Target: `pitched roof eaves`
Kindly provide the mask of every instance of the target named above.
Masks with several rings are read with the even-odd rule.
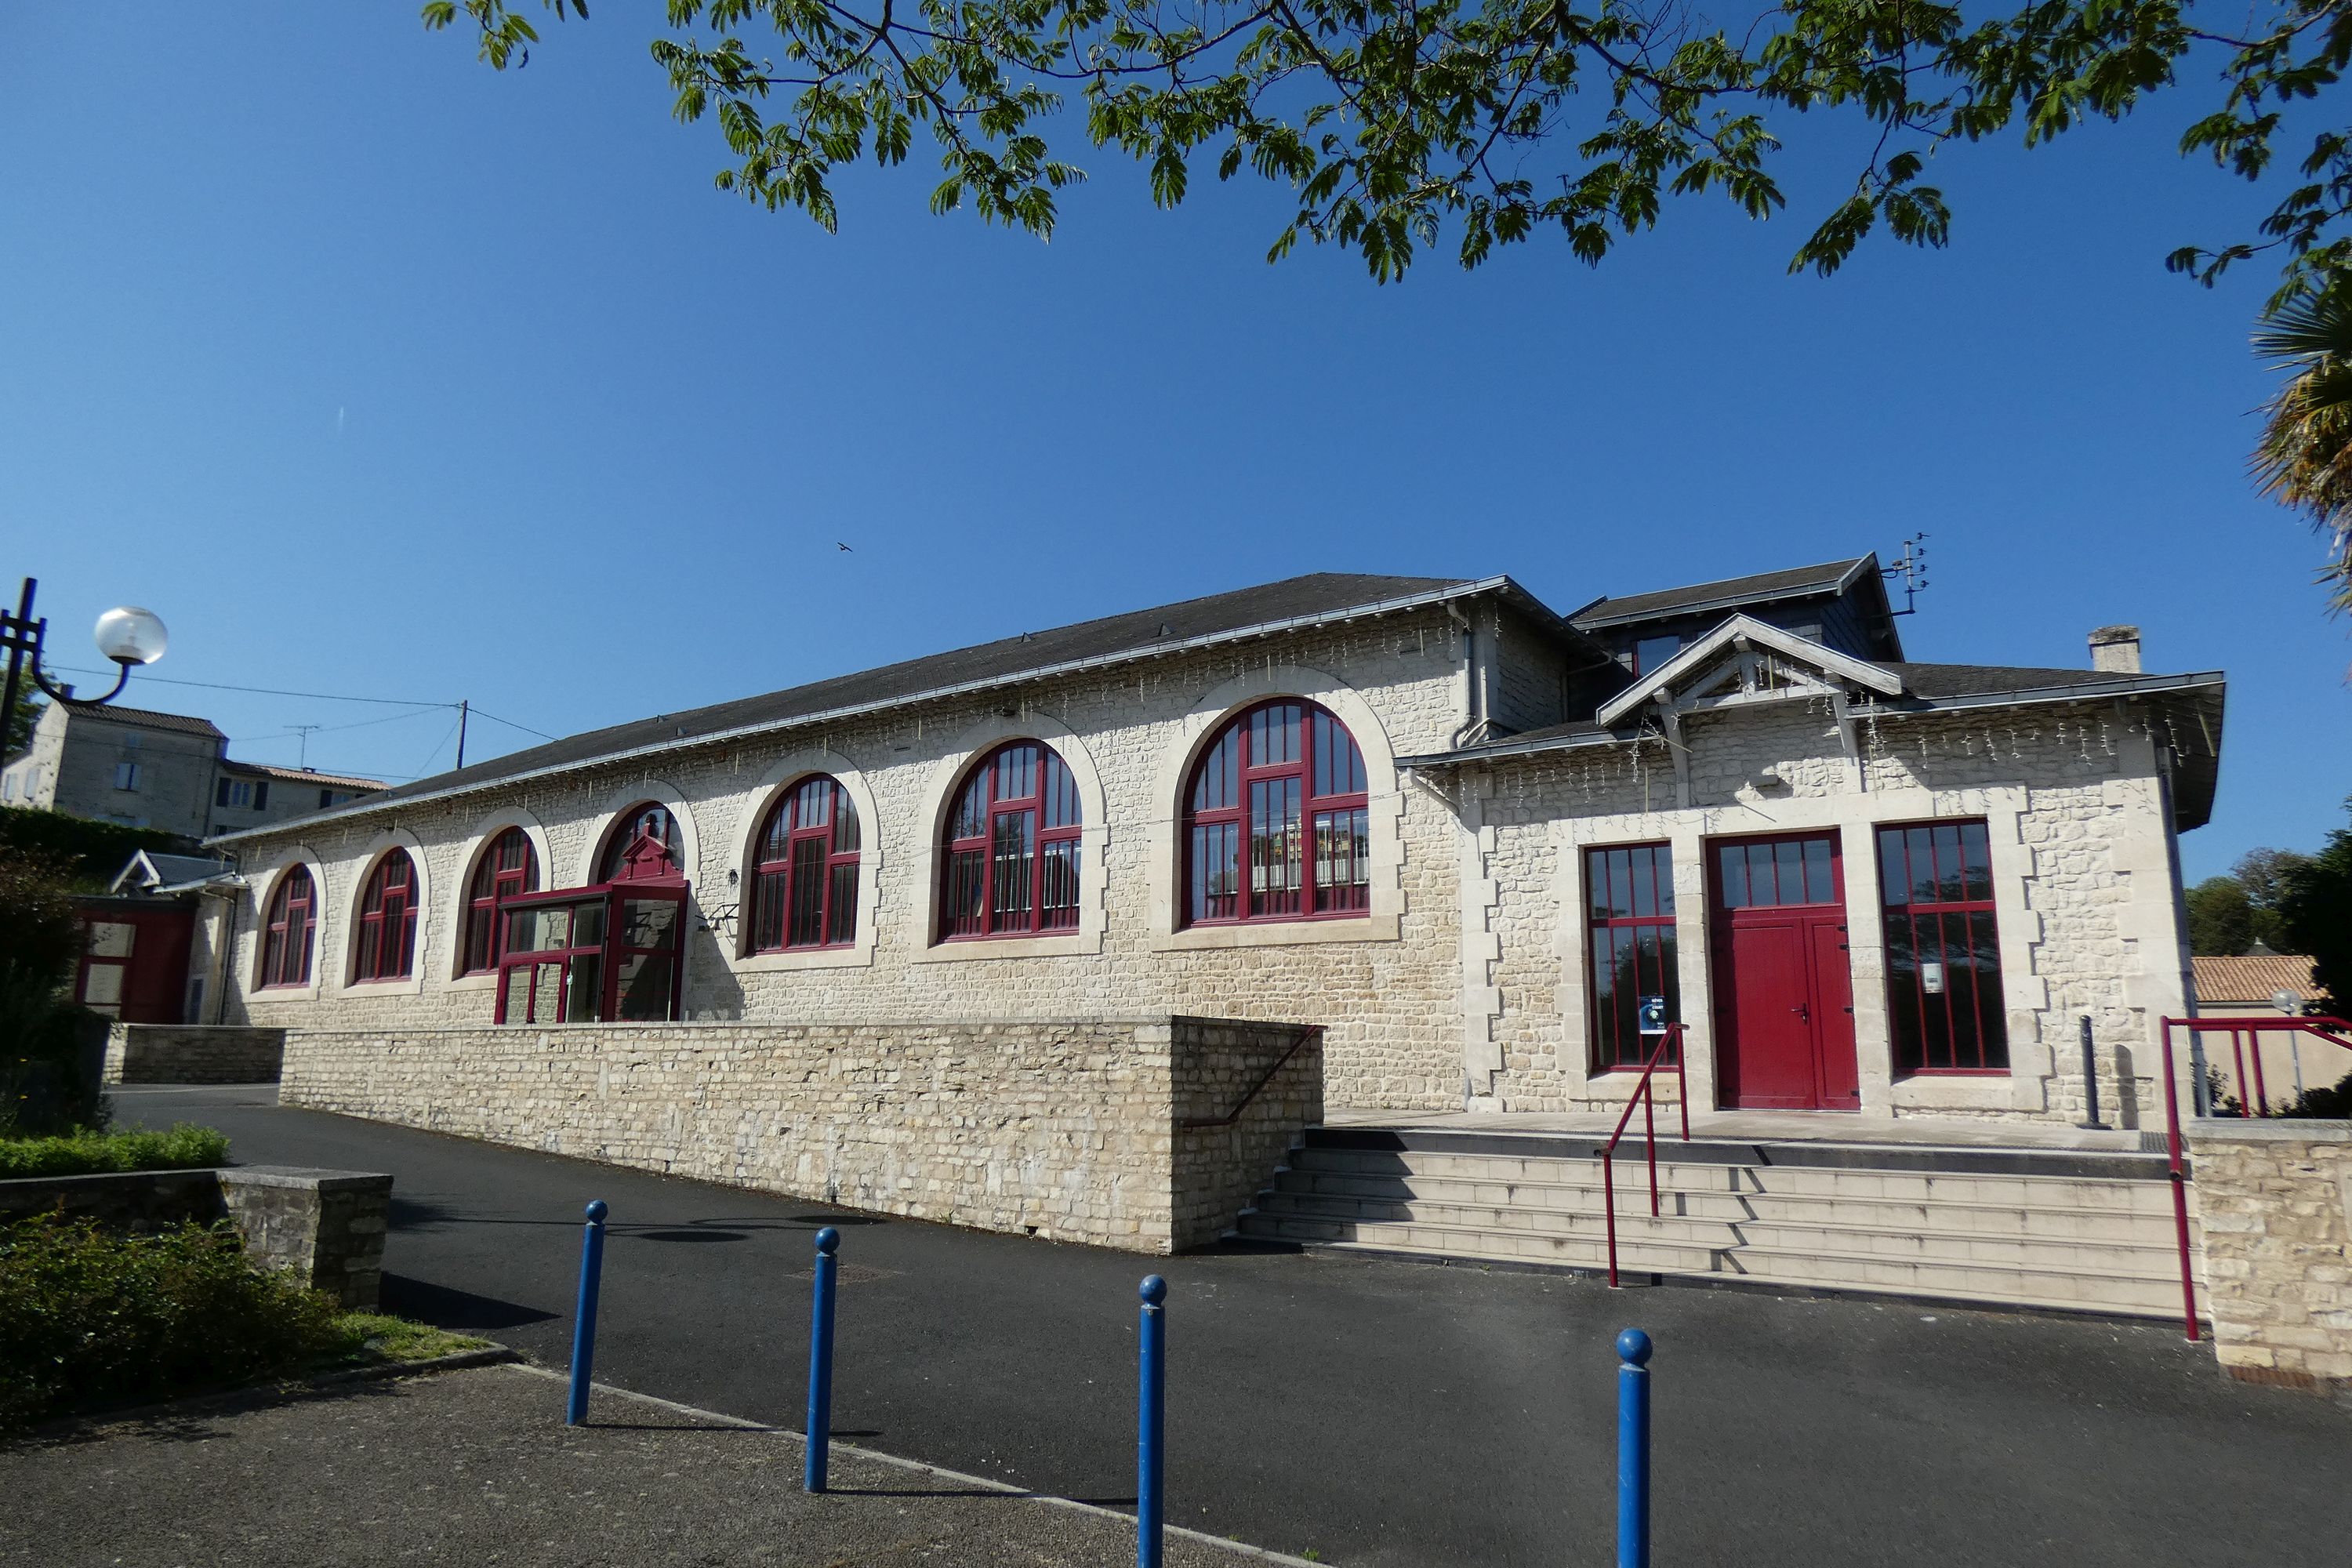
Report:
[[[1875,710],[1881,718],[1903,718],[1982,708],[2113,699],[2116,697],[2226,689],[2226,677],[2219,671],[2164,677],[2127,676],[2116,679],[1947,698],[1880,701]],[[1522,736],[1482,746],[1398,758],[1399,768],[1435,768],[1633,742],[1643,734],[1636,726],[1613,730],[1580,730],[1562,734]]]
[[[1515,592],[1543,607],[1506,575],[1444,584],[1442,587],[1358,605],[1326,610],[992,676],[923,690],[665,741],[477,780],[447,788],[371,799],[201,840],[209,846],[268,836],[612,764],[793,729],[845,721],[895,708],[946,700],[1037,680],[1059,679],[1123,664],[1343,621],[1405,611],[1491,593]]]
[[[1748,604],[1835,595],[1848,589],[1875,561],[1874,552],[1851,560],[1823,563],[1816,566],[1788,569],[1790,573],[1839,571],[1835,579],[1816,577],[1775,589],[1717,594],[1714,597],[1616,614],[1591,616],[1592,609],[1613,601],[1607,596],[1573,615],[1590,629],[1696,614]],[[1694,589],[1726,587],[1763,577],[1789,574],[1781,573],[1765,573],[1708,584],[1691,584]],[[1625,601],[1656,598],[1683,590],[1667,589],[1621,596]]]

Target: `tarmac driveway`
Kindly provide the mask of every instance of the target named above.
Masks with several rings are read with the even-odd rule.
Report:
[[[2337,1568],[2352,1538],[2352,1411],[2337,1401],[2236,1384],[2166,1327],[1675,1288],[1614,1292],[1584,1279],[1286,1253],[1232,1252],[1160,1259],[826,1210],[824,1205],[278,1107],[269,1087],[119,1090],[122,1121],[205,1121],[228,1132],[236,1160],[389,1171],[396,1176],[387,1308],[447,1326],[486,1332],[553,1366],[567,1357],[581,1208],[593,1196],[613,1207],[596,1373],[603,1382],[749,1418],[797,1427],[803,1394],[810,1233],[825,1222],[844,1227],[835,1430],[866,1447],[1088,1500],[1132,1499],[1135,1285],[1149,1271],[1170,1279],[1170,1522],[1345,1564],[1602,1563],[1612,1550],[1613,1333],[1632,1322],[1654,1336],[1657,1561],[1681,1564],[2255,1564]]]

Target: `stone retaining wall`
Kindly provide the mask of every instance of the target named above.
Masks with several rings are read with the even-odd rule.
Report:
[[[267,1266],[294,1271],[303,1283],[333,1295],[347,1310],[373,1310],[377,1303],[393,1176],[385,1174],[271,1166],[0,1180],[0,1223],[47,1212],[87,1218],[107,1227],[152,1233],[188,1221],[206,1226],[226,1219],[235,1224],[249,1257]]]
[[[279,1078],[286,1031],[279,1027],[137,1025],[116,1023],[109,1029],[103,1073],[105,1082],[132,1084],[197,1084],[268,1082]]]
[[[1212,1241],[1230,1227],[1300,1128],[1322,1117],[1321,1031],[1282,1025],[1161,1016],[1151,1019],[938,1024],[644,1025],[289,1031],[281,1101],[589,1159],[780,1192],[859,1209],[1160,1254]],[[1245,1094],[1289,1051],[1280,1071],[1234,1117]]]
[[[2191,1121],[2189,1132],[2202,1231],[2208,1309],[2213,1321],[2218,1359],[2231,1373],[2246,1380],[2318,1389],[2352,1387],[2352,1121],[2305,1120],[2262,1121],[2217,1119]]]

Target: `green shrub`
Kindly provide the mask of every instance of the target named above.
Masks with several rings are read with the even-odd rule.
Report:
[[[0,1179],[172,1169],[198,1169],[226,1164],[229,1141],[216,1130],[190,1123],[178,1123],[167,1131],[136,1131],[108,1133],[84,1128],[62,1136],[0,1139]]]
[[[0,1228],[0,1425],[22,1424],[68,1407],[138,1401],[290,1371],[349,1346],[331,1298],[249,1264],[232,1228],[189,1226],[144,1237],[106,1231],[87,1221],[45,1216]]]
[[[82,951],[83,932],[72,903],[71,863],[56,856],[15,846],[0,837],[0,1129],[30,1133],[60,1131],[98,1119],[101,1104],[100,1076],[105,1032],[105,1019],[60,998]]]
[[[0,851],[30,851],[63,864],[72,886],[86,890],[101,890],[139,849],[192,855],[203,853],[194,839],[161,829],[131,827],[29,806],[0,805]]]

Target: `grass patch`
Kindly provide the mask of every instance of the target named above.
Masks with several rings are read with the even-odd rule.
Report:
[[[488,1347],[489,1342],[385,1314],[345,1313],[337,1320],[336,1329],[342,1341],[342,1347],[322,1359],[314,1370],[331,1370],[418,1362]]]
[[[139,1131],[106,1132],[86,1128],[60,1136],[21,1138],[0,1137],[0,1179],[213,1167],[226,1163],[229,1140],[215,1129],[182,1122],[166,1131]]]
[[[0,1227],[0,1429],[83,1408],[134,1404],[270,1379],[425,1359],[484,1343],[394,1318],[344,1312],[331,1298],[250,1263],[233,1227],[187,1225],[145,1236],[103,1230],[89,1221],[44,1216]]]

